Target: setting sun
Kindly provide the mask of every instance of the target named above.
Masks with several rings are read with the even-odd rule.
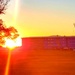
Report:
[[[14,40],[10,39],[5,39],[5,43],[4,47],[12,49],[16,47],[18,47],[22,46],[22,39],[19,37]]]

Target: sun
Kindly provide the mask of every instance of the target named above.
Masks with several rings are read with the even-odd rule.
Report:
[[[14,40],[10,39],[5,39],[5,43],[4,47],[7,48],[9,48],[11,50],[15,49],[14,48],[22,46],[22,39],[19,37]]]

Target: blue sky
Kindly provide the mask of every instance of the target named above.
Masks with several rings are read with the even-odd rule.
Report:
[[[75,0],[21,0],[21,3],[22,7],[20,8],[26,8],[27,7],[29,9],[40,10],[44,10],[45,12],[45,10],[59,12],[64,12],[69,14],[75,14]],[[74,16],[75,16],[75,15],[74,15]]]
[[[69,8],[72,9],[70,8],[74,9],[75,5],[75,0],[20,0],[23,2],[21,2],[23,6],[26,6],[36,8],[42,8],[40,7],[44,8],[45,8],[45,7],[50,9],[51,8],[56,8],[57,10],[57,8],[61,9],[61,7],[65,9],[65,8]]]

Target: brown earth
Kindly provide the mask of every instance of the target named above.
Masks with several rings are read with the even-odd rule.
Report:
[[[24,50],[18,49],[20,50],[16,50],[12,51],[10,62],[9,73],[9,75],[75,75],[75,51],[67,50]],[[8,51],[1,51],[0,54],[0,75],[4,75],[4,72],[6,64],[7,59]]]

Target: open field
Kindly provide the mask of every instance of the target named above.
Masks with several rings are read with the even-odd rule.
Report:
[[[9,70],[9,75],[75,75],[75,52],[70,50],[24,50],[18,49],[20,50],[16,50],[12,51]],[[8,55],[8,51],[6,50],[7,51],[3,50],[3,52],[1,49],[0,54],[0,75],[4,75],[5,68]]]

